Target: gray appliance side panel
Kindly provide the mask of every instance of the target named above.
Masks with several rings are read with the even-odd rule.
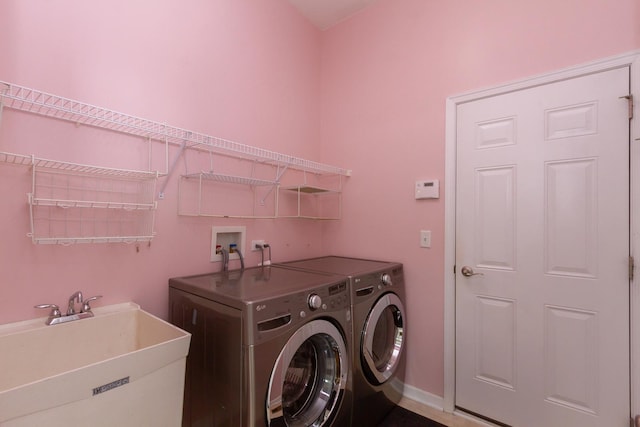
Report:
[[[169,306],[170,322],[192,334],[190,350],[187,358],[185,384],[185,395],[183,413],[183,427],[190,426],[212,425],[222,427],[236,427],[242,424],[243,404],[244,400],[242,395],[243,371],[242,354],[243,320],[241,311],[213,301],[173,288],[169,288]]]

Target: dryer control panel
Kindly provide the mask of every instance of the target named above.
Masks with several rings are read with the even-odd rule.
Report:
[[[357,277],[353,279],[354,288],[353,292],[354,296],[354,304],[356,304],[363,299],[372,298],[376,298],[379,294],[404,283],[403,272],[402,266],[388,270],[371,273]]]
[[[325,286],[309,289],[258,302],[252,303],[253,309],[247,313],[249,322],[255,325],[253,337],[248,337],[248,342],[257,343],[274,334],[280,333],[282,327],[290,328],[316,317],[324,316],[350,320],[350,299],[349,288],[346,281]]]

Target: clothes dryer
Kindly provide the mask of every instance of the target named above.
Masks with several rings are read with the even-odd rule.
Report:
[[[355,348],[352,353],[353,373],[353,401],[352,426],[376,426],[400,400],[403,394],[405,369],[405,291],[402,263],[388,262],[333,256],[323,257],[289,262],[280,265],[305,271],[325,272],[343,275],[348,278],[350,283],[353,320],[353,339]]]
[[[307,427],[350,426],[352,390],[349,350],[352,346],[349,283],[343,276],[299,271],[276,267],[259,267],[242,270],[169,279],[170,321],[192,333],[192,345],[187,361],[183,426],[248,427]]]

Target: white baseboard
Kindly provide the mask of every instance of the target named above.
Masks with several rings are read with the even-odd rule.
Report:
[[[487,421],[476,417],[473,415],[454,409],[453,413],[447,412],[444,408],[444,398],[409,385],[405,385],[404,390],[403,397],[399,404],[401,406],[446,425],[458,425],[457,419],[462,418],[472,422],[463,425],[473,425],[479,427],[499,427]]]
[[[427,392],[410,385],[405,384],[404,388],[403,397],[424,405],[431,407],[440,411],[444,411],[444,401],[443,397],[438,396],[434,394]]]

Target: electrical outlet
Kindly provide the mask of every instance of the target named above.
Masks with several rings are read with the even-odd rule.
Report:
[[[429,230],[421,230],[420,233],[420,247],[426,248],[430,248],[431,246],[431,231]]]
[[[259,251],[260,249],[260,247],[264,247],[265,241],[263,240],[252,240],[251,243],[251,250],[254,251]]]

